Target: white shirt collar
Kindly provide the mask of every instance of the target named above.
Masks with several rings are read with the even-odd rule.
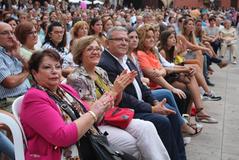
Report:
[[[115,59],[121,64],[126,64],[128,56],[126,55],[125,55],[121,58],[119,58],[115,56],[107,49],[106,49],[113,57]]]

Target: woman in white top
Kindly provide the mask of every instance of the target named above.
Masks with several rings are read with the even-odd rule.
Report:
[[[229,20],[225,20],[224,23],[224,27],[225,28],[221,29],[220,33],[219,33],[222,40],[221,47],[221,56],[224,57],[227,49],[227,47],[229,47],[231,51],[233,58],[232,63],[235,64],[237,63],[237,50],[236,52],[237,46],[236,48],[237,40],[237,36],[236,29],[231,26],[231,21]]]

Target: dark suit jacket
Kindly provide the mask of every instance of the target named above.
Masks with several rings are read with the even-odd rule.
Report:
[[[139,74],[136,78],[142,93],[142,97],[145,102],[138,100],[137,95],[135,88],[132,84],[128,85],[126,89],[124,90],[121,103],[118,105],[121,107],[128,107],[134,109],[136,113],[150,113],[152,112],[151,105],[155,99],[152,94],[150,90],[145,86],[143,84],[140,79]],[[118,75],[124,70],[123,68],[117,60],[106,50],[104,50],[102,54],[101,59],[99,65],[102,68],[106,71],[107,71],[110,81],[113,83],[117,76]],[[129,66],[130,70],[133,70],[138,71],[136,66],[134,64],[129,58],[127,61],[127,65]]]

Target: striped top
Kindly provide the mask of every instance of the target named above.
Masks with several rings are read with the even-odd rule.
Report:
[[[30,84],[27,78],[23,83],[18,86],[14,88],[5,88],[2,84],[3,80],[7,77],[12,75],[16,75],[22,72],[22,68],[23,66],[21,62],[18,59],[7,54],[6,50],[2,47],[0,45],[0,99],[17,96],[20,95],[24,94],[30,87]]]
[[[62,50],[62,51],[59,50],[53,46],[48,42],[46,43],[42,46],[42,49],[52,49],[56,51],[64,61],[65,58],[67,54],[68,55],[69,52],[67,48],[65,46]]]

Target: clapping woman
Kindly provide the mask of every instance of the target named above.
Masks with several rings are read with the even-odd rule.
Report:
[[[69,86],[60,84],[61,72],[61,58],[55,50],[47,49],[33,54],[29,62],[29,70],[32,75],[36,85],[27,91],[24,97],[21,109],[20,118],[27,140],[28,146],[25,151],[25,160],[36,159],[52,160],[69,159],[80,159],[81,150],[79,147],[78,142],[85,134],[89,129],[94,129],[93,124],[98,121],[99,117],[109,108],[112,107],[113,99],[111,95],[105,94],[98,100],[93,103],[89,106],[78,98],[78,94]],[[91,159],[97,159],[95,154],[91,152]],[[83,111],[82,105],[89,109],[87,112]],[[71,119],[72,115],[76,116],[75,120]],[[67,110],[63,109],[67,107]]]
[[[93,36],[86,36],[76,41],[72,51],[73,55],[73,61],[80,66],[71,74],[68,76],[67,83],[69,84],[78,92],[82,99],[88,101],[89,103],[93,103],[102,96],[106,92],[110,93],[113,97],[117,97],[115,102],[116,106],[121,100],[121,96],[122,92],[127,85],[132,82],[136,75],[135,71],[126,73],[128,72],[124,71],[118,78],[117,77],[113,85],[109,80],[107,74],[102,68],[95,66],[99,63],[101,56],[101,49],[99,40]],[[137,119],[132,119],[128,126],[124,130],[111,126],[104,124],[98,127],[103,131],[107,131],[109,133],[108,137],[109,141],[115,145],[119,145],[120,149],[139,158],[139,152],[144,160],[148,160],[169,159],[168,154],[159,137],[155,128],[151,122]],[[150,132],[150,136],[146,134]]]

